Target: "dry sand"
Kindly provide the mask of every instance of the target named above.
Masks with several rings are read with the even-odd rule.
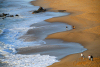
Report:
[[[61,17],[52,18],[45,21],[52,22],[61,22],[69,24],[76,27],[76,28],[70,31],[61,32],[52,34],[47,37],[46,39],[61,39],[68,42],[76,42],[82,44],[85,48],[89,49],[86,51],[82,53],[85,55],[85,59],[80,59],[80,53],[76,54],[70,55],[62,59],[61,60],[61,61],[50,66],[48,67],[100,67],[100,18],[99,20],[100,16],[100,0],[38,0],[34,2],[30,2],[33,4],[37,6],[41,6],[45,8],[52,8],[51,11],[63,10],[67,10],[65,11],[71,13],[71,14],[67,16]],[[94,57],[94,61],[89,61],[87,58],[88,55],[93,55]]]

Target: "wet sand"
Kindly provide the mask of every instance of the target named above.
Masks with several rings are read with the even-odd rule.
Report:
[[[61,39],[65,41],[72,42],[76,42],[82,44],[85,48],[89,49],[86,51],[82,53],[84,54],[86,59],[87,59],[88,54],[89,55],[93,55],[94,59],[94,61],[92,62],[87,60],[79,60],[80,58],[80,53],[76,54],[73,54],[66,57],[62,59],[60,60],[62,61],[52,64],[54,65],[48,66],[51,67],[67,67],[65,66],[70,67],[90,67],[94,66],[95,67],[99,67],[100,65],[98,64],[100,61],[100,51],[99,53],[100,49],[100,44],[99,46],[100,42],[100,18],[99,20],[100,14],[100,3],[99,5],[100,1],[98,0],[80,0],[82,1],[78,0],[38,0],[34,2],[30,2],[33,4],[37,6],[41,6],[45,8],[53,8],[49,11],[67,10],[65,11],[71,13],[70,15],[62,17],[52,18],[45,21],[52,22],[61,22],[69,24],[76,27],[75,29],[68,31],[56,33],[50,35],[45,39]],[[86,61],[87,63],[87,64],[83,62]]]
[[[49,35],[57,32],[68,31],[72,29],[72,26],[64,23],[57,22],[53,23],[42,21],[41,22],[32,24],[31,27],[35,27],[32,29],[30,29],[22,36],[18,38],[26,42],[30,42],[34,45],[32,47],[32,44],[30,48],[30,46],[24,47],[20,48],[22,47],[16,49],[18,54],[33,54],[31,55],[35,54],[48,55],[58,57],[55,59],[59,60],[68,55],[82,52],[86,50],[83,46],[80,45],[82,44],[76,43],[72,43],[74,42],[68,43],[70,42],[64,42],[63,40],[59,39],[44,39]],[[68,27],[66,30],[66,26]],[[59,27],[61,26],[62,28]]]

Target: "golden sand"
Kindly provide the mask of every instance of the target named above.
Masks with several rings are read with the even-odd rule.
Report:
[[[74,61],[73,64],[74,66],[78,66],[91,67],[100,67],[100,57],[98,58],[93,58],[93,61],[90,60],[86,58],[85,59],[79,58],[79,61]]]
[[[76,27],[75,28],[75,29],[68,31],[56,33],[50,35],[45,39],[61,39],[68,42],[76,42],[81,44],[86,48],[89,50],[83,52],[86,58],[88,55],[92,55],[94,56],[94,60],[93,62],[88,60],[87,61],[87,57],[85,60],[79,60],[80,56],[80,53],[76,54],[70,55],[62,59],[60,60],[62,61],[52,64],[54,65],[48,66],[51,67],[100,67],[100,58],[97,57],[100,57],[100,18],[99,20],[100,16],[100,0],[38,0],[34,2],[31,2],[35,5],[41,6],[45,8],[53,8],[49,11],[65,10],[67,10],[65,11],[71,13],[71,14],[67,16],[52,18],[45,21],[52,22],[61,22],[69,24]],[[77,61],[77,63],[74,62]]]

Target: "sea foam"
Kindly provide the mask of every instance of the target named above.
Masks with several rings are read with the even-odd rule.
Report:
[[[54,62],[58,62],[59,61],[54,59],[56,59],[56,57],[47,55],[39,55],[41,54],[33,55],[23,55],[18,54],[14,55],[10,55],[8,56],[6,55],[5,59],[2,59],[2,63],[4,63],[8,64],[7,67],[10,67],[8,66],[13,67],[46,67],[54,63]]]

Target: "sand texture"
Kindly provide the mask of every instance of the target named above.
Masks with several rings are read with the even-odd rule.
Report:
[[[62,61],[52,64],[54,65],[48,66],[51,67],[100,67],[100,18],[99,20],[100,16],[100,0],[36,0],[38,1],[33,2],[35,1],[31,2],[31,3],[37,6],[41,6],[45,8],[53,8],[49,11],[67,10],[65,11],[71,13],[71,14],[67,16],[52,18],[45,21],[52,22],[61,22],[69,24],[76,27],[75,28],[75,29],[68,31],[56,33],[50,35],[45,39],[61,39],[68,42],[76,42],[82,44],[86,49],[87,47],[87,51],[83,52],[83,53],[85,57],[85,59],[80,59],[80,54],[81,53],[77,54],[70,55],[62,59],[60,60]],[[88,55],[93,55],[94,59],[93,61],[90,61],[87,59]]]

